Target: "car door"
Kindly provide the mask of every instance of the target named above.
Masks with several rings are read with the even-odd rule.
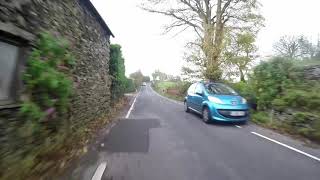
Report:
[[[204,89],[203,84],[199,83],[196,86],[194,95],[193,100],[195,109],[200,112],[202,111],[202,103],[204,99]]]
[[[197,84],[195,83],[196,84],[192,84],[189,88],[187,94],[187,102],[189,107],[193,109],[195,108],[195,105],[193,100],[195,95],[195,88]]]

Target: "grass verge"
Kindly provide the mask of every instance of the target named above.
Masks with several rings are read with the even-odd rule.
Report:
[[[181,94],[180,90],[179,89],[179,83],[168,81],[163,81],[161,82],[157,82],[152,84],[152,88],[158,93],[163,96],[167,97],[174,100],[180,101],[184,101],[184,94]]]

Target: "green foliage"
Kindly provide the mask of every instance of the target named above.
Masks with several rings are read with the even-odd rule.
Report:
[[[133,79],[136,89],[137,88],[141,85],[145,78],[145,77],[140,70],[135,72],[131,74],[130,73],[130,78]]]
[[[158,81],[153,84],[154,89],[159,93],[170,98],[177,99],[175,100],[183,101],[189,87],[190,87],[191,83],[190,82],[178,81],[180,82],[166,81]]]
[[[266,112],[260,111],[261,112],[256,112],[252,113],[251,117],[252,121],[257,123],[260,124],[266,124],[270,123],[270,119],[268,114]]]
[[[267,62],[263,62],[255,68],[247,83],[237,83],[232,85],[240,94],[248,99],[251,95],[255,99],[258,106],[258,111],[252,113],[252,120],[257,123],[266,125],[275,128],[280,129],[293,134],[299,134],[308,138],[320,141],[320,113],[320,96],[319,92],[320,88],[320,83],[316,81],[311,81],[304,79],[303,72],[305,66],[300,64],[309,64],[309,60],[295,60],[284,58],[274,58]]]
[[[148,76],[144,76],[143,78],[143,82],[150,82],[150,77]]]
[[[187,94],[187,90],[188,90],[192,83],[188,82],[180,82],[180,84],[179,82],[177,86],[176,86],[179,91],[179,92],[183,97]]]
[[[20,111],[20,115],[27,120],[35,120],[33,119],[39,120],[43,118],[44,117],[44,113],[37,104],[36,104],[32,102],[24,102],[21,107]]]
[[[74,65],[75,61],[73,57],[69,52],[67,43],[64,41],[55,39],[54,37],[46,33],[42,33],[36,47],[33,51],[27,62],[27,67],[23,77],[26,86],[26,90],[29,100],[23,103],[22,107],[20,110],[20,115],[25,117],[30,120],[39,120],[45,117],[45,110],[52,108],[59,113],[63,113],[67,111],[70,96],[72,92],[72,81],[68,78],[69,70]]]
[[[251,63],[256,57],[257,47],[255,46],[256,36],[254,33],[250,32],[240,32],[242,33],[238,33],[235,35],[229,35],[231,36],[229,39],[225,54],[224,52],[224,55],[226,59],[226,65],[228,65],[229,69],[226,74],[230,76],[235,76],[239,77],[240,75],[240,80],[244,82],[245,80],[245,75],[251,65]]]
[[[124,93],[128,92],[132,92],[136,89],[132,86],[133,84],[132,80],[127,78],[125,75],[125,61],[122,55],[121,46],[117,44],[112,44],[110,48],[110,57],[109,68],[109,72],[112,77],[111,92],[111,97],[113,102],[117,102],[123,95]]]
[[[294,68],[292,60],[280,58],[275,58],[267,62],[263,62],[255,68],[253,73],[251,77],[251,81],[254,95],[256,96],[257,100],[258,109],[264,110],[265,109],[271,108],[272,102],[276,97],[282,95],[286,89],[291,86],[294,80],[290,78],[292,74]]]
[[[111,92],[111,96],[113,101],[117,101],[123,95],[126,90],[126,87],[125,87],[127,79],[125,76],[125,71],[124,58],[122,57],[121,46],[116,44],[112,44],[110,48],[110,57],[109,68],[109,72],[112,77]]]
[[[251,83],[249,82],[245,82],[241,81],[237,83],[229,83],[232,88],[236,90],[239,94],[245,98],[251,106],[251,107],[255,109],[256,103],[256,97],[254,95],[254,91]]]
[[[126,89],[126,93],[134,92],[136,90],[134,82],[132,79],[128,79],[127,77],[126,82],[126,86],[125,84]]]
[[[288,106],[288,103],[282,99],[275,99],[272,101],[272,105],[274,109],[280,112],[281,112],[285,111]]]
[[[312,121],[315,117],[312,113],[306,112],[298,112],[294,114],[293,115],[293,119],[289,122],[291,126],[296,127],[304,127],[311,123],[308,121]]]

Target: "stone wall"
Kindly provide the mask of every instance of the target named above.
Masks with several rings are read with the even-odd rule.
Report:
[[[303,71],[304,77],[309,80],[319,80],[320,82],[320,65],[316,65],[314,66],[309,66],[304,68]]]
[[[76,59],[76,64],[72,72],[72,77],[74,84],[74,94],[71,101],[70,111],[66,116],[57,118],[62,118],[71,126],[71,130],[78,129],[86,126],[88,122],[99,118],[107,114],[111,108],[110,95],[111,77],[109,74],[109,62],[110,38],[111,32],[93,7],[89,0],[0,0],[0,37],[12,38],[16,41],[21,41],[22,48],[27,50],[22,62],[20,70],[18,74],[21,76],[28,56],[38,37],[41,32],[48,32],[53,35],[67,40],[70,44],[72,53]],[[38,159],[39,151],[43,153],[51,151],[55,151],[54,148],[58,149],[62,143],[59,141],[52,140],[51,136],[45,132],[41,135],[47,139],[34,139],[40,135],[38,133],[32,138],[19,136],[23,130],[22,126],[25,122],[17,116],[20,106],[10,105],[4,108],[0,106],[0,179],[33,179],[31,178],[21,178],[28,174],[39,174],[47,172],[52,169],[56,162],[43,159]],[[23,100],[23,84],[19,91],[19,98]],[[14,82],[20,84],[24,83]]]
[[[73,53],[76,58],[76,66],[73,71],[73,77],[75,89],[75,94],[72,101],[71,112],[70,116],[75,125],[76,122],[83,123],[103,114],[108,112],[110,103],[110,78],[108,72],[109,52],[110,40],[109,42],[110,33],[103,25],[100,20],[88,5],[88,0],[70,0],[66,1],[38,0],[0,0],[0,27],[1,33],[8,31],[7,33],[28,40],[30,45],[34,44],[39,33],[45,31],[49,32],[56,36],[68,40],[71,45]]]

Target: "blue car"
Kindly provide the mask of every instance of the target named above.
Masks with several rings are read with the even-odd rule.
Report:
[[[245,123],[250,119],[249,112],[249,107],[245,98],[241,97],[238,93],[228,86],[224,84],[220,83],[207,83],[199,82],[191,85],[188,90],[187,95],[184,102],[185,111],[188,112],[191,110],[202,115],[203,120],[205,123],[209,123],[215,121],[234,122]]]

